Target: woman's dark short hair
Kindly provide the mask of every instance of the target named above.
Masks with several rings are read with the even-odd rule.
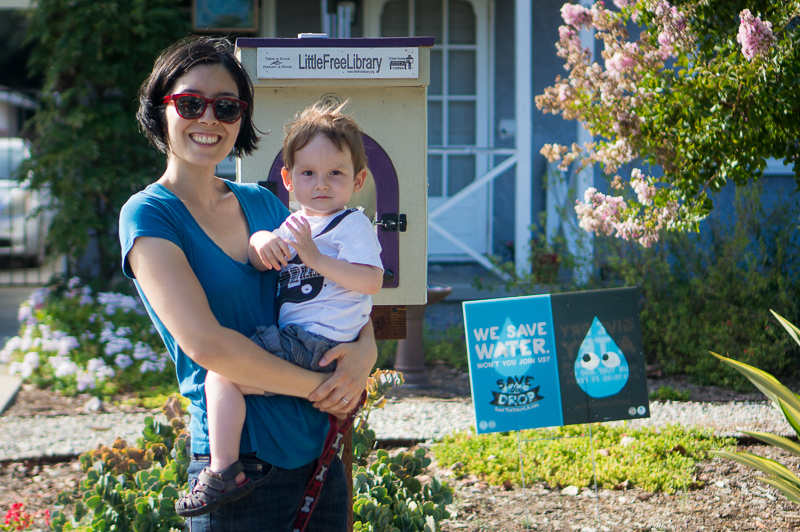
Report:
[[[256,149],[259,140],[253,121],[254,98],[252,84],[249,76],[234,54],[234,47],[226,38],[192,36],[177,42],[162,52],[155,62],[152,72],[142,85],[139,92],[139,107],[137,117],[140,127],[151,143],[163,153],[167,154],[169,150],[166,128],[165,113],[166,106],[163,102],[163,98],[171,93],[176,81],[196,65],[222,65],[231,75],[237,84],[240,100],[246,102],[247,106],[242,116],[240,130],[233,149],[237,156],[247,155]]]

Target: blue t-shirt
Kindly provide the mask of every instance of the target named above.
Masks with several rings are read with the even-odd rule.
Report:
[[[206,294],[211,310],[221,325],[250,337],[258,325],[270,325],[276,322],[275,303],[278,274],[274,271],[260,272],[248,263],[241,263],[228,256],[201,228],[180,199],[161,184],[151,184],[144,190],[132,196],[122,208],[119,228],[125,276],[132,278],[150,316],[163,339],[175,364],[181,394],[189,398],[191,418],[190,427],[192,452],[202,454],[210,454],[204,386],[206,370],[186,356],[149,304],[133,274],[127,259],[136,238],[142,236],[164,238],[182,249]],[[321,453],[328,426],[326,414],[314,409],[308,400],[279,395],[267,397],[248,395],[246,399],[247,408],[240,449],[241,454],[255,452],[260,459],[284,468],[296,468],[317,458]],[[289,213],[282,203],[267,190],[257,185],[226,182],[238,199],[249,225],[250,233],[277,228]]]

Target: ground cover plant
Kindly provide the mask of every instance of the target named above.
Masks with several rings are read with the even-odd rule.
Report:
[[[175,396],[162,407],[168,423],[163,423],[150,416],[146,420],[142,435],[135,446],[130,446],[123,440],[118,439],[110,447],[103,446],[80,455],[80,464],[85,476],[76,490],[62,492],[58,499],[59,507],[53,514],[51,526],[56,532],[69,531],[164,531],[183,529],[184,520],[175,513],[175,503],[181,491],[187,489],[190,458],[188,450],[188,436],[184,422],[184,413],[180,400]]]
[[[446,506],[453,502],[453,489],[435,476],[427,475],[431,460],[423,446],[413,451],[402,451],[392,454],[383,449],[376,450],[375,433],[369,428],[368,417],[372,410],[382,408],[386,403],[385,395],[392,387],[403,384],[402,374],[393,371],[377,370],[369,379],[367,385],[367,401],[353,425],[353,501],[354,530],[366,532],[434,532],[439,529],[438,523],[450,516]]]
[[[707,431],[672,425],[658,431],[649,428],[635,429],[622,425],[592,424],[593,443],[589,440],[587,426],[579,425],[545,429],[525,430],[518,433],[500,433],[477,435],[470,433],[459,433],[447,436],[433,447],[433,453],[441,463],[453,469],[455,475],[461,477],[473,474],[493,485],[522,485],[521,460],[526,484],[545,482],[553,487],[594,487],[591,454],[593,444],[596,463],[595,474],[598,488],[619,489],[638,487],[646,491],[671,493],[702,487],[695,474],[696,463],[709,458],[711,450],[728,449],[734,444],[734,439],[717,437]]]
[[[76,277],[66,281],[58,280],[34,291],[29,300],[22,304],[19,311],[20,327],[19,336],[11,338],[0,353],[0,363],[9,364],[9,371],[40,387],[49,387],[67,394],[88,393],[102,397],[113,397],[123,393],[146,396],[177,390],[174,366],[138,297],[116,292],[96,292]]]

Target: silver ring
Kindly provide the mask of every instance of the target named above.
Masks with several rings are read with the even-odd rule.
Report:
[[[350,404],[350,401],[345,398],[340,399],[346,403],[346,404]]]

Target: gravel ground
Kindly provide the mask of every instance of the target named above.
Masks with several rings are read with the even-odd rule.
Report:
[[[107,444],[119,437],[133,444],[141,433],[145,417],[153,414],[115,412],[59,416],[16,417],[12,415],[0,417],[0,461],[16,461],[35,458],[77,455],[100,444]],[[374,411],[370,414],[370,424],[379,440],[391,442],[408,442],[433,440],[455,431],[468,430],[474,423],[472,404],[469,399],[451,399],[404,398],[391,400],[383,409]],[[739,403],[653,402],[651,406],[651,418],[628,422],[630,426],[662,426],[678,423],[684,426],[704,426],[712,428],[720,435],[741,436],[738,427],[788,435],[794,432],[778,410],[766,403],[746,402]]]

